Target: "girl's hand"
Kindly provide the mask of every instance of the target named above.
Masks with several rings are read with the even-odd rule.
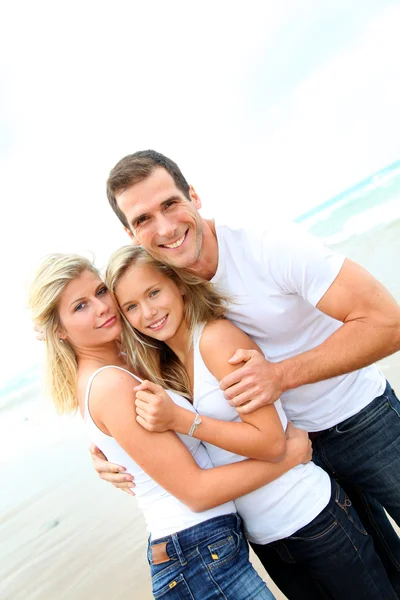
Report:
[[[170,430],[174,430],[174,419],[177,407],[165,391],[160,385],[145,380],[138,386],[134,388],[136,395],[136,399],[135,403],[137,416],[136,419],[140,425],[149,431],[154,432],[164,432]]]
[[[296,427],[289,420],[286,431],[287,447],[286,455],[293,458],[295,467],[296,465],[309,463],[312,459],[312,444],[307,432],[301,429]]]

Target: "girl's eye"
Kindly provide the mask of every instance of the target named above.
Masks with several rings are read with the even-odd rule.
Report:
[[[157,295],[160,291],[159,289],[154,289],[156,290],[152,290],[149,295],[151,296],[149,297],[153,297]]]
[[[104,294],[108,292],[108,290],[104,285],[104,287],[99,290],[98,289],[97,296],[105,295]]]
[[[134,309],[137,305],[133,304],[129,305],[126,308],[126,312],[128,312]]]
[[[85,303],[81,302],[83,303],[79,303],[75,308],[75,311],[79,311],[83,309],[85,307]]]

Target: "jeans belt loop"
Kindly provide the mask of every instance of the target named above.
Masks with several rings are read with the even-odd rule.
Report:
[[[178,534],[171,534],[171,539],[174,545],[174,547],[180,562],[182,566],[186,565],[187,563],[180,545],[178,537]]]

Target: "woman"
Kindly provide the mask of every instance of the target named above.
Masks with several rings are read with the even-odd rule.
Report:
[[[243,422],[225,399],[219,388],[219,380],[237,367],[229,365],[228,360],[238,348],[259,349],[251,339],[229,321],[222,319],[226,304],[209,283],[174,269],[155,260],[138,247],[127,246],[116,252],[111,259],[106,271],[106,283],[118,301],[124,320],[134,328],[135,340],[127,345],[127,353],[131,362],[142,369],[153,383],[145,382],[137,388],[137,419],[145,428],[154,429],[155,412],[161,412],[156,430],[189,432],[204,441],[214,465],[238,462],[245,456],[265,460],[274,460],[271,454],[282,452],[282,433],[287,421],[279,402],[242,416]],[[301,580],[308,577],[315,579],[319,588],[314,597],[328,597],[342,600],[392,598],[396,597],[369,537],[344,492],[324,471],[312,463],[294,468],[273,482],[236,500],[236,506],[244,521],[247,535],[258,555],[268,570],[270,553],[279,552],[285,561],[296,566],[287,582],[278,582],[282,590],[289,598],[310,598],[308,584],[306,593],[301,593]],[[166,381],[169,388],[192,399],[198,414],[193,421],[193,412],[171,402],[160,386]]]
[[[151,538],[148,551],[154,597],[178,598],[247,600],[251,598],[272,599],[272,594],[250,564],[247,546],[233,500],[273,480],[295,465],[311,459],[308,442],[296,432],[288,441],[286,457],[278,463],[250,460],[236,464],[213,468],[204,446],[193,437],[167,432],[155,436],[137,424],[133,388],[140,383],[128,366],[120,345],[121,319],[116,305],[96,270],[87,259],[76,255],[52,254],[43,262],[31,287],[29,303],[34,321],[43,329],[47,351],[46,366],[49,391],[57,409],[61,413],[79,409],[90,437],[110,459],[124,464],[135,478],[138,503],[143,512]],[[175,402],[182,405],[185,401],[172,393]]]

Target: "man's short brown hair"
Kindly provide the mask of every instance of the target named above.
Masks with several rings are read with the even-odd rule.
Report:
[[[115,195],[133,185],[140,182],[148,177],[157,168],[163,168],[170,174],[179,190],[190,200],[189,190],[189,186],[185,178],[176,163],[164,155],[153,150],[146,150],[136,152],[121,159],[114,167],[111,171],[107,183],[107,194],[108,200],[113,210],[125,228],[131,228],[124,214],[118,206]]]

